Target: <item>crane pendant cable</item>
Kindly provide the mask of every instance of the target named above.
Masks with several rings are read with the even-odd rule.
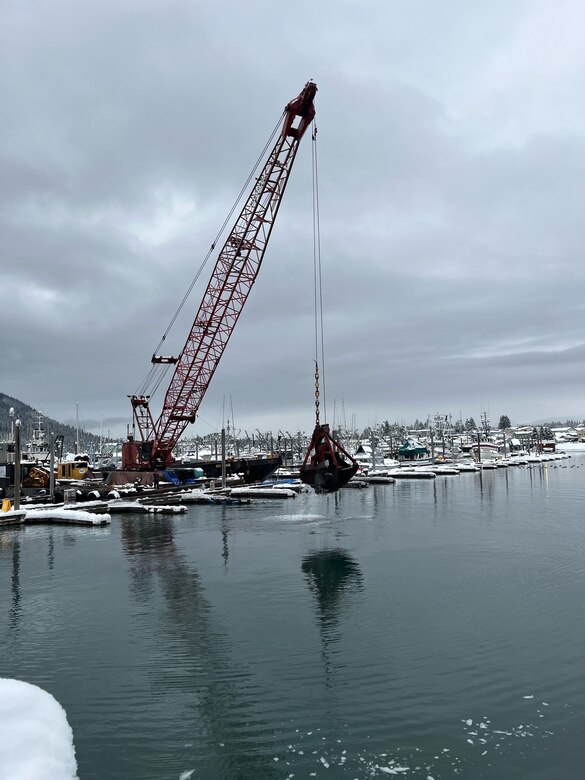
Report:
[[[317,128],[314,124],[312,136],[313,249],[314,290],[315,358],[315,426],[310,443],[300,470],[300,477],[303,482],[312,486],[318,494],[336,492],[354,476],[358,468],[357,462],[330,433],[329,424],[320,422],[321,386],[323,390],[323,413],[326,418],[324,354],[323,300],[320,239],[320,225],[317,150]],[[320,376],[319,367],[320,363],[322,368]]]

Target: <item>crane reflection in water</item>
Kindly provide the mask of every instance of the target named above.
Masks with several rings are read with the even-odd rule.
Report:
[[[172,519],[163,517],[148,518],[127,516],[121,519],[123,548],[131,567],[132,591],[139,600],[152,602],[154,608],[158,581],[164,600],[165,637],[160,640],[180,646],[180,653],[171,650],[172,657],[182,659],[180,663],[153,665],[152,678],[153,693],[168,700],[169,694],[180,697],[187,710],[193,713],[193,731],[198,733],[205,748],[206,767],[199,769],[198,778],[207,769],[207,777],[220,776],[266,778],[270,780],[281,776],[273,766],[262,737],[272,732],[269,725],[261,721],[256,713],[250,711],[250,690],[254,685],[251,672],[232,660],[229,638],[215,625],[212,606],[206,596],[198,571],[179,549],[174,539]],[[227,746],[213,755],[209,754],[211,746]],[[219,774],[214,775],[212,764],[219,765]],[[227,556],[225,536],[222,558]]]

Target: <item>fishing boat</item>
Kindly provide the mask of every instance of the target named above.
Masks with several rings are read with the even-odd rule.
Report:
[[[423,463],[431,463],[430,451],[420,440],[410,437],[403,442],[398,451],[398,457],[401,462],[406,462],[410,463],[415,462],[419,465]]]
[[[480,461],[482,462],[496,460],[500,454],[500,448],[496,443],[485,440],[486,441],[481,441],[472,445],[472,453],[476,461]]]

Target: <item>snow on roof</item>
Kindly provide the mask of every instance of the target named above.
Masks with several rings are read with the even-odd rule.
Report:
[[[0,765],[2,776],[14,780],[78,780],[77,767],[72,731],[63,708],[49,693],[38,687],[23,681],[0,678]]]

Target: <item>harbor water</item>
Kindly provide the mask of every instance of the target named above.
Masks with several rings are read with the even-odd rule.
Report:
[[[379,777],[562,780],[583,777],[585,710],[585,520],[585,459],[385,484],[326,496],[303,494],[293,499],[238,506],[192,506],[184,516],[121,515],[104,529],[28,526],[0,530],[0,676],[21,679],[44,688],[63,705],[73,729],[80,780],[192,780]]]

